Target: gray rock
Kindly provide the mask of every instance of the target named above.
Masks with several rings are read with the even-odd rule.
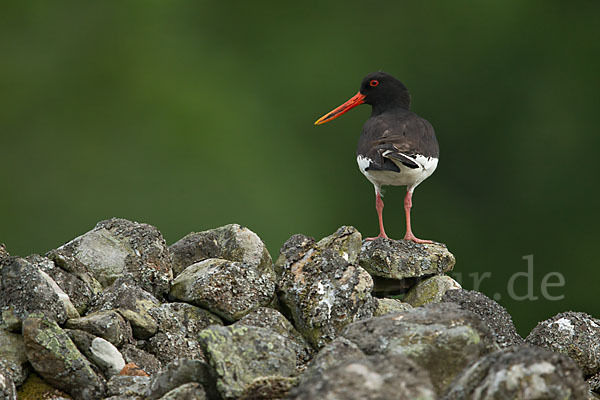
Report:
[[[459,289],[447,291],[443,297],[442,301],[458,304],[463,309],[475,313],[485,322],[492,333],[497,344],[502,348],[523,344],[524,342],[521,336],[517,333],[511,317],[507,310],[498,303],[479,292]]]
[[[23,321],[23,335],[27,358],[36,372],[40,374],[46,381],[55,387],[67,392],[76,399],[94,399],[101,398],[105,392],[105,381],[92,367],[90,363],[81,353],[66,333],[52,320],[48,319],[41,314],[33,314]]]
[[[391,290],[386,279],[401,280],[424,277],[430,275],[441,274],[452,270],[455,264],[455,258],[448,250],[445,245],[439,243],[427,244],[418,244],[411,241],[399,240],[393,240],[380,238],[373,241],[364,241],[362,246],[359,264],[373,276],[383,278],[381,288],[379,279],[375,280],[375,292],[383,292]],[[399,289],[406,287],[400,284]]]
[[[0,269],[3,264],[3,262],[4,260],[9,258],[10,256],[10,255],[6,249],[6,248],[5,244],[0,243]]]
[[[114,345],[102,338],[97,337],[89,333],[84,331],[67,329],[66,332],[80,351],[102,371],[104,377],[109,378],[119,373],[125,365],[123,357]]]
[[[531,346],[514,346],[487,355],[468,368],[458,378],[444,398],[446,400],[473,400],[496,399],[529,400],[586,400],[588,389],[582,377],[581,372],[573,361],[564,355],[551,352],[545,349]]]
[[[200,384],[194,382],[190,382],[180,386],[170,391],[162,397],[161,396],[160,400],[203,400],[207,398],[205,392],[203,388]]]
[[[261,270],[268,270],[272,268],[272,260],[266,247],[258,235],[246,228],[236,224],[232,224],[198,233],[190,233],[169,247],[173,257],[173,269],[175,276],[179,275],[182,271],[191,265],[212,258],[224,259],[251,265]]]
[[[136,365],[148,374],[153,375],[160,370],[162,365],[160,361],[153,355],[131,344],[126,344],[119,350],[123,356],[126,363],[132,363]]]
[[[22,336],[18,334],[10,332],[0,329],[0,370],[3,371],[3,376],[9,376],[12,382],[17,386],[22,385],[26,378],[29,372],[28,360],[26,354]]]
[[[7,400],[17,400],[17,391],[14,383],[12,379],[11,374],[6,371],[1,365],[0,367],[0,398]],[[2,247],[0,247],[0,250],[2,250]]]
[[[403,301],[415,307],[421,306],[430,303],[442,301],[443,296],[448,290],[461,289],[461,285],[449,276],[445,275],[435,275],[419,282],[410,289],[403,298]]]
[[[556,352],[568,355],[578,364],[586,376],[592,376],[600,371],[600,320],[596,319],[585,313],[568,311],[557,315],[547,320],[540,322],[530,333],[526,340],[527,342],[537,346],[543,347]]]
[[[227,321],[233,322],[259,307],[268,305],[273,299],[275,291],[275,274],[272,268],[261,269],[254,265],[241,262],[212,258],[193,264],[180,273],[174,281],[169,296],[174,299],[191,303],[215,313]]]
[[[353,342],[366,354],[398,354],[405,355],[427,371],[438,394],[443,393],[451,382],[462,370],[485,354],[498,349],[488,328],[475,314],[461,309],[455,303],[435,303],[394,314],[390,314],[353,323],[346,328],[341,335]]]
[[[237,399],[255,379],[268,376],[287,377],[295,376],[296,370],[296,357],[289,340],[278,334],[267,329],[253,326],[217,326],[212,326],[202,331],[199,336],[200,343],[211,367],[211,375],[217,376],[217,388],[224,399]]]
[[[103,338],[118,347],[120,347],[131,340],[132,334],[130,324],[116,311],[110,310],[91,313],[83,317],[66,320],[65,328],[85,331],[93,335]]]
[[[298,378],[292,377],[269,376],[267,377],[261,377],[257,378],[247,385],[238,400],[276,400],[285,398],[291,388],[298,384]]]
[[[278,311],[271,308],[261,307],[236,322],[235,325],[240,325],[255,326],[265,328],[277,333],[286,338],[291,342],[294,351],[297,357],[297,365],[300,369],[312,358],[314,351],[310,345],[285,317]]]
[[[208,365],[205,362],[198,360],[178,359],[166,365],[164,369],[152,377],[149,385],[146,390],[145,395],[149,400],[154,400],[159,398],[171,391],[185,384],[194,382],[202,385],[209,399],[216,399],[220,398],[217,391],[215,380],[210,374]]]
[[[49,275],[56,283],[69,297],[74,306],[80,314],[84,313],[94,297],[101,292],[102,287],[87,267],[75,260],[71,263],[67,263],[64,257],[50,251],[48,258],[37,255],[31,255],[25,258],[34,265]]]
[[[149,339],[145,348],[159,359],[161,363],[166,364],[178,358],[196,359],[204,360],[204,356],[197,340],[197,336],[200,331],[211,325],[221,325],[223,324],[220,318],[210,312],[186,303],[167,303],[159,306],[150,311],[151,316],[158,322],[158,331],[153,337]]]
[[[150,313],[153,308],[160,306],[160,302],[153,296],[139,287],[128,278],[120,278],[113,283],[110,287],[104,290],[100,296],[95,299],[90,308],[90,313],[102,311],[115,310],[119,312],[131,325],[134,337],[140,339],[147,339],[154,335],[158,328],[156,320],[152,317]]]
[[[278,284],[279,299],[286,312],[290,314],[296,328],[315,348],[319,349],[335,338],[346,325],[354,321],[372,316],[377,304],[371,295],[373,284],[370,274],[356,264],[361,242],[361,234],[353,227],[341,227],[332,235],[316,243],[311,239],[297,235],[292,236],[283,246],[276,266],[281,273],[281,278]]]
[[[427,373],[406,357],[394,354],[375,355],[356,360],[350,361],[326,370],[322,374],[302,383],[297,387],[293,389],[288,398],[296,400],[329,399],[360,400],[392,400],[437,399],[436,393]]]
[[[409,304],[401,301],[401,300],[390,298],[377,298],[377,307],[374,313],[374,316],[378,316],[405,311],[413,307]]]
[[[108,287],[117,279],[123,277],[131,277],[143,289],[160,298],[168,292],[170,283],[172,279],[171,256],[161,233],[151,225],[128,221],[124,219],[113,218],[98,223],[92,230],[51,252],[54,259],[63,258],[66,268],[81,268],[72,264],[72,260],[76,260],[90,270],[103,287]]]
[[[324,347],[319,352],[310,363],[305,371],[300,378],[301,383],[311,380],[314,380],[321,376],[324,372],[336,366],[341,365],[350,361],[360,360],[366,357],[365,353],[360,350],[354,343],[342,337],[338,337]]]
[[[60,323],[64,323],[67,318],[80,317],[68,296],[58,286],[50,276],[23,258],[13,258],[10,264],[3,266],[0,272],[0,307],[1,313],[0,328],[16,331],[20,330],[22,321],[32,312],[41,312]]]
[[[111,377],[107,384],[107,396],[133,396],[144,397],[146,391],[151,379],[150,377],[142,376],[136,376],[116,375]]]
[[[593,376],[588,379],[587,382],[590,387],[590,390],[598,394],[600,394],[600,372]]]

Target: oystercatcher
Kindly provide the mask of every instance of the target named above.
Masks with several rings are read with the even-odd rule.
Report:
[[[331,111],[316,121],[315,126],[332,120],[361,104],[368,104],[372,106],[372,114],[364,125],[358,142],[357,153],[357,162],[360,170],[374,186],[376,195],[376,208],[379,220],[380,234],[376,237],[366,239],[387,238],[384,228],[382,215],[383,205],[381,187],[386,185],[399,186],[407,186],[407,191],[404,201],[406,220],[406,233],[403,239],[419,243],[433,243],[429,240],[418,239],[413,233],[411,227],[410,212],[412,205],[412,195],[415,188],[433,173],[437,166],[439,157],[439,148],[432,125],[427,121],[409,110],[410,104],[410,95],[405,85],[397,79],[384,72],[376,72],[367,75],[362,81],[359,92],[345,103]]]

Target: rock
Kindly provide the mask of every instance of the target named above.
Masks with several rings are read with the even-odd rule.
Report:
[[[138,376],[147,377],[150,375],[140,367],[134,363],[127,363],[119,373],[119,375],[124,376]]]
[[[27,358],[36,372],[40,374],[47,382],[59,389],[67,392],[76,399],[94,399],[101,398],[105,391],[105,382],[94,370],[89,362],[81,353],[66,333],[59,327],[55,321],[48,319],[41,314],[33,314],[23,321],[23,335]]]
[[[288,398],[296,400],[329,399],[359,400],[380,399],[392,400],[437,399],[436,393],[427,373],[406,357],[394,354],[375,355],[347,362],[326,370],[322,374],[302,383],[297,387],[293,389]]]
[[[572,358],[582,370],[587,377],[594,375],[600,371],[600,320],[596,319],[585,313],[568,311],[557,315],[547,320],[540,322],[530,333],[526,340],[530,344],[546,348],[555,352],[565,354]]]
[[[523,344],[524,341],[516,330],[511,317],[507,310],[498,303],[479,292],[459,289],[447,291],[443,296],[442,301],[456,303],[463,309],[478,315],[486,324],[491,331],[497,344],[502,348]]]
[[[409,304],[401,301],[401,300],[390,298],[377,298],[377,307],[374,313],[374,316],[380,316],[392,313],[402,312],[412,308],[413,307]]]
[[[202,385],[209,399],[215,399],[220,398],[217,391],[214,379],[210,374],[208,365],[205,362],[198,360],[178,359],[166,365],[164,369],[152,377],[149,385],[144,395],[150,400],[154,400],[159,398],[171,391],[185,384],[194,382]]]
[[[130,280],[126,278],[122,278],[117,280],[108,288],[104,290],[100,296],[95,299],[90,308],[90,313],[111,310],[117,310],[131,325],[134,337],[140,339],[147,339],[154,335],[158,328],[156,320],[151,316],[150,311],[154,308],[160,306],[160,302],[153,296],[136,285]]]
[[[590,387],[591,391],[600,394],[600,372],[599,372],[587,380],[587,382]]]
[[[564,355],[551,352],[545,349],[531,346],[514,346],[487,355],[462,373],[458,378],[444,399],[449,400],[464,400],[502,399],[525,400],[535,399],[552,400],[557,399],[586,400],[588,389],[582,378],[581,373],[574,362]]]
[[[269,252],[263,242],[253,231],[236,224],[232,224],[198,233],[190,233],[169,247],[173,257],[173,269],[175,276],[179,275],[182,271],[191,265],[212,258],[229,260],[251,265],[259,270],[271,270],[272,262]]]
[[[166,303],[150,310],[151,316],[157,321],[158,327],[158,331],[153,337],[148,340],[148,344],[145,348],[159,359],[161,363],[165,364],[178,358],[199,359],[204,361],[204,356],[197,340],[197,336],[202,330],[211,325],[221,325],[223,324],[220,318],[210,312],[186,303]]]
[[[217,377],[217,388],[224,399],[237,399],[256,378],[273,376],[282,377],[292,377],[296,372],[296,356],[289,340],[276,333],[264,328],[249,326],[233,326],[212,326],[202,331],[199,336],[199,340],[211,368],[211,375]]]
[[[153,355],[131,344],[125,344],[121,349],[121,353],[123,356],[126,363],[128,364],[132,363],[135,364],[149,375],[153,375],[159,371],[161,367],[161,362]]]
[[[17,391],[13,380],[10,373],[5,370],[3,366],[0,365],[0,398],[7,400],[17,400]],[[0,251],[2,250],[2,246],[0,246]]]
[[[190,382],[180,386],[170,391],[162,397],[161,396],[160,400],[204,400],[207,398],[205,392],[203,388],[200,384],[194,382]]]
[[[0,305],[1,315],[0,328],[16,331],[20,330],[22,321],[32,312],[41,312],[62,324],[69,318],[79,317],[78,313],[66,294],[60,289],[50,276],[23,258],[14,258],[10,264],[3,266],[0,272]]]
[[[421,278],[426,276],[440,274],[451,271],[455,264],[455,258],[448,250],[445,245],[439,243],[427,244],[418,244],[411,241],[399,240],[393,240],[380,238],[372,241],[363,241],[359,264],[373,276],[384,278],[379,286],[379,279],[375,280],[375,292],[388,292],[396,289],[390,286],[386,279],[401,280],[416,278]],[[400,291],[408,286],[400,283],[398,287]]]
[[[455,289],[461,289],[461,285],[449,276],[445,275],[435,275],[419,282],[410,289],[406,294],[403,299],[404,302],[416,307],[435,302],[441,302],[443,296],[447,291]]]
[[[26,354],[22,336],[18,334],[10,332],[0,329],[0,370],[3,376],[8,376],[15,386],[21,386],[27,377],[29,372],[28,361]]]
[[[81,352],[100,369],[105,377],[109,378],[120,373],[125,366],[125,362],[122,356],[118,350],[114,345],[102,338],[97,337],[87,332],[78,330],[71,330],[69,329],[65,331]]]
[[[174,281],[169,296],[173,299],[191,303],[215,313],[227,321],[232,322],[239,319],[250,312],[259,307],[268,305],[272,301],[275,291],[275,274],[272,268],[261,269],[254,265],[241,262],[212,258],[193,264],[180,273]]]
[[[399,313],[386,315],[356,322],[348,326],[341,335],[355,343],[365,354],[396,354],[405,355],[427,371],[438,394],[443,393],[450,383],[462,370],[485,354],[498,349],[488,328],[475,314],[461,309],[455,303],[434,303],[415,308]]]
[[[79,314],[84,314],[93,298],[101,292],[102,287],[87,267],[80,263],[75,259],[72,263],[67,263],[65,258],[56,253],[50,252],[48,258],[37,255],[31,255],[25,258],[34,265],[49,275],[56,283],[68,296]]]
[[[332,235],[316,243],[311,239],[298,235],[292,236],[283,246],[276,266],[282,274],[278,286],[279,300],[286,311],[290,314],[296,328],[315,348],[319,349],[335,338],[344,327],[354,321],[372,316],[377,304],[371,295],[373,284],[370,274],[356,264],[361,242],[361,234],[353,227],[341,227]]]
[[[314,351],[310,345],[285,317],[278,311],[271,308],[261,307],[236,322],[235,325],[240,325],[255,326],[265,328],[277,333],[286,338],[291,342],[294,351],[297,357],[297,366],[300,368],[312,358]]]
[[[352,342],[342,337],[338,337],[321,349],[308,366],[306,370],[300,377],[301,382],[304,382],[318,378],[327,370],[350,361],[361,360],[367,356]]]
[[[98,223],[92,230],[49,253],[56,259],[62,257],[66,268],[80,268],[72,264],[72,260],[76,260],[88,269],[103,287],[108,287],[118,278],[127,277],[131,278],[143,289],[160,298],[168,292],[170,283],[172,279],[171,256],[161,233],[151,225],[128,221],[124,219],[113,218]]]
[[[110,310],[91,313],[83,317],[66,320],[65,328],[85,331],[91,334],[107,340],[117,347],[119,347],[131,340],[132,334],[130,325],[125,320],[117,311]]]
[[[147,376],[138,376],[116,375],[111,377],[107,384],[107,396],[136,396],[143,397],[145,394],[151,378]]]
[[[0,269],[3,264],[3,262],[4,260],[9,258],[10,256],[10,255],[6,249],[6,248],[5,244],[0,243]]]
[[[298,379],[294,377],[289,377],[269,376],[267,377],[261,377],[257,378],[248,385],[246,387],[241,395],[240,394],[239,400],[274,400],[286,398],[286,396],[292,387],[296,386]]]

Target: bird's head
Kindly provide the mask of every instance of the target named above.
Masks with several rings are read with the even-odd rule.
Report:
[[[354,96],[343,104],[326,114],[315,122],[316,126],[332,120],[347,112],[351,109],[361,104],[370,104],[373,108],[373,114],[377,114],[392,108],[400,108],[409,109],[410,105],[410,95],[405,85],[397,79],[384,72],[380,71],[369,74],[363,78],[359,92]]]

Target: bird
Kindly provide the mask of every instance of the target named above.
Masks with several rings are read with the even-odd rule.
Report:
[[[366,104],[372,107],[371,117],[364,123],[358,142],[356,157],[359,169],[374,186],[376,198],[376,209],[379,221],[379,235],[365,240],[374,240],[380,238],[390,239],[385,232],[382,215],[384,206],[382,198],[382,186],[406,186],[407,190],[404,200],[404,206],[406,221],[406,233],[403,239],[417,243],[434,243],[430,240],[419,239],[413,234],[410,217],[412,205],[412,198],[415,188],[432,174],[437,167],[439,159],[439,146],[432,125],[425,119],[410,111],[411,96],[407,88],[402,82],[386,72],[378,71],[367,75],[363,78],[358,93],[341,105],[319,118],[314,124],[320,125],[339,117],[353,108],[362,104]]]

